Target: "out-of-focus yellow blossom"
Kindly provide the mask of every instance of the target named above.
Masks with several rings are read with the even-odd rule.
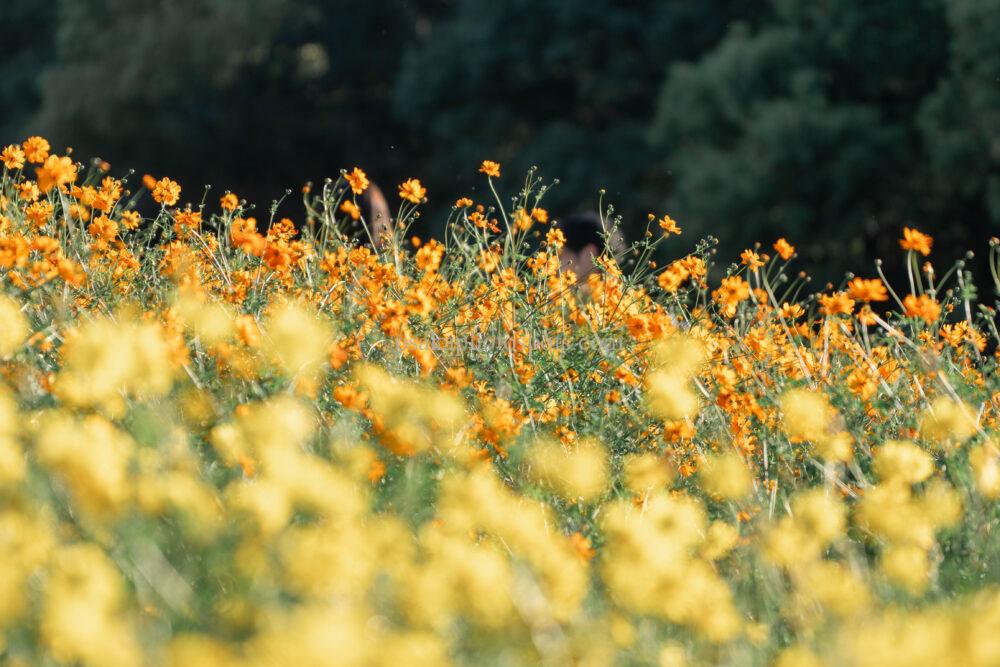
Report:
[[[881,480],[888,482],[899,482],[910,485],[925,481],[934,471],[934,464],[932,456],[909,441],[888,441],[876,450],[874,460],[875,470]]]
[[[798,493],[791,501],[791,515],[782,518],[768,533],[763,547],[765,556],[774,563],[784,567],[791,568],[813,561],[822,555],[830,543],[842,535],[846,527],[846,511],[842,504],[831,496],[823,489],[813,489]]]
[[[695,630],[711,641],[722,642],[729,640],[741,630],[741,620],[733,605],[731,592],[709,564],[693,555],[704,539],[706,523],[705,512],[695,500],[682,497],[674,498],[661,493],[649,496],[640,508],[618,501],[607,509],[603,522],[607,539],[602,577],[616,603],[632,612],[660,617]],[[646,573],[641,579],[634,576],[636,570]]]
[[[661,488],[670,483],[674,476],[674,470],[660,457],[652,453],[628,454],[624,459],[623,465],[624,479],[626,486],[631,492],[641,495]]]
[[[690,335],[678,334],[658,343],[652,348],[650,363],[651,367],[681,376],[693,376],[703,365],[707,359],[707,350],[704,342]]]
[[[782,650],[774,663],[774,667],[824,667],[824,662],[811,651],[804,647],[798,646],[794,646]]]
[[[658,667],[687,667],[688,663],[686,652],[682,646],[676,642],[667,642],[660,648],[657,658],[657,663]]]
[[[728,452],[723,454],[708,456],[699,471],[702,487],[710,494],[726,500],[738,500],[748,495],[752,489],[752,477],[746,464],[735,452]]]
[[[920,499],[920,503],[924,516],[938,528],[946,528],[955,525],[961,518],[963,510],[963,505],[960,497],[953,487],[943,479],[935,479],[927,484]]]
[[[553,441],[541,441],[531,447],[527,456],[530,475],[566,498],[572,501],[578,499],[588,503],[600,496],[607,484],[607,455],[602,444],[592,440],[585,440],[569,447]]]
[[[290,495],[283,485],[264,479],[238,482],[230,485],[227,491],[227,506],[239,513],[245,513],[254,519],[259,530],[265,536],[270,536],[283,529],[291,517],[293,510]]]
[[[578,611],[586,590],[586,572],[569,539],[551,528],[551,516],[538,505],[525,503],[497,480],[493,472],[478,468],[474,473],[449,476],[442,483],[437,515],[439,522],[425,527],[420,534],[426,565],[415,569],[408,586],[404,607],[413,619],[425,624],[436,625],[447,622],[463,609],[480,623],[492,627],[508,623],[516,616],[512,596],[519,577],[528,577],[522,584],[537,587],[548,601],[548,613],[555,619],[569,619]],[[512,556],[530,566],[533,574],[513,575],[518,570],[507,560]],[[474,544],[467,541],[469,534],[481,533],[487,538]],[[474,594],[492,588],[492,595]]]
[[[95,519],[110,518],[124,510],[132,497],[133,489],[129,469],[136,446],[130,437],[101,416],[91,415],[81,419],[61,411],[43,414],[34,447],[39,462],[54,472],[66,486],[77,506],[88,516]]]
[[[910,543],[917,544],[924,548],[929,548],[934,542],[934,526],[923,513],[919,504],[913,500],[911,492],[906,486],[887,484],[876,486],[869,490],[858,504],[855,511],[855,517],[860,526],[878,536],[895,543]]]
[[[410,455],[435,447],[445,453],[461,455],[464,443],[455,440],[466,417],[462,400],[454,394],[436,390],[423,384],[394,377],[377,367],[369,365],[361,365],[355,369],[355,376],[359,384],[365,389],[377,421],[376,430],[382,444],[395,454]]]
[[[62,348],[63,366],[55,381],[55,394],[69,406],[85,408],[100,408],[111,414],[119,414],[123,409],[123,392],[143,399],[165,394],[172,386],[174,375],[169,348],[160,326],[154,322],[132,320],[124,313],[119,316],[124,322],[102,317],[86,323],[70,337]]]
[[[823,609],[836,616],[847,618],[862,612],[871,604],[871,593],[860,576],[843,563],[826,560],[820,560],[808,563],[793,572],[793,578],[796,588],[796,606],[799,613],[799,620],[808,619],[810,615],[809,605],[820,605]]]
[[[700,549],[699,554],[707,560],[712,561],[717,560],[727,555],[739,543],[739,530],[731,524],[721,521],[713,521],[708,528],[704,542]]]
[[[913,595],[919,595],[925,590],[929,582],[930,572],[929,556],[926,550],[917,545],[907,544],[889,546],[881,555],[880,568],[887,578],[901,586]]]
[[[800,388],[789,390],[782,394],[780,403],[782,418],[782,425],[785,432],[793,441],[809,441],[816,442],[825,439],[829,434],[834,411],[825,395],[815,391]]]
[[[301,376],[307,378],[315,377],[321,370],[326,358],[331,338],[330,329],[324,321],[304,306],[288,301],[274,309],[265,322],[263,328],[265,333],[263,351],[270,358],[275,360],[283,374],[290,377]]]
[[[700,401],[690,382],[691,377],[705,360],[706,352],[704,344],[695,338],[684,335],[675,335],[660,343],[653,349],[650,362],[652,370],[646,376],[646,390],[645,397],[647,410],[655,417],[666,420],[679,420],[693,418],[697,413]]]
[[[196,541],[205,541],[217,533],[221,523],[221,504],[214,490],[191,474],[179,471],[162,472],[158,471],[141,476],[137,481],[135,495],[139,505],[146,514],[153,516],[171,514],[178,519],[188,534]]]
[[[976,487],[983,496],[989,499],[994,499],[1000,496],[1000,451],[993,440],[972,448],[968,452],[969,461],[973,471]]]
[[[817,441],[816,442],[816,452],[824,459],[831,462],[846,462],[851,460],[854,456],[853,449],[854,443],[852,437],[846,432],[842,431],[833,433]]]
[[[686,377],[669,372],[657,371],[648,375],[646,379],[646,405],[649,412],[655,417],[666,420],[677,420],[694,418],[699,409],[699,400],[697,395],[690,386],[690,382]]]
[[[6,388],[0,385],[0,489],[9,484],[19,481],[24,478],[27,468],[23,450],[17,438],[19,430],[19,418],[16,404],[14,399]]]
[[[30,332],[27,319],[16,302],[12,299],[0,294],[0,359],[8,356],[15,352],[26,340]]]
[[[45,512],[24,511],[18,508],[10,507],[0,510],[0,560],[4,565],[0,570],[0,633],[29,611],[31,601],[24,593],[30,577],[36,575],[47,563],[56,540],[52,532],[52,518]]]
[[[207,636],[191,634],[181,634],[172,639],[167,651],[167,667],[235,667],[241,663],[236,650],[222,642],[213,639]]]
[[[191,328],[204,344],[209,346],[223,343],[233,338],[236,332],[235,325],[235,316],[225,305],[218,303],[210,303],[189,292],[183,292],[178,295],[175,306],[179,315]]]
[[[938,445],[946,445],[950,443],[962,443],[976,433],[978,426],[975,413],[965,404],[943,396],[935,399],[924,413],[920,423],[920,437]]]
[[[122,667],[142,664],[142,652],[128,620],[129,616],[122,607],[123,588],[120,576],[114,563],[96,546],[89,544],[74,544],[59,549],[54,555],[45,589],[41,627],[41,637],[55,659],[65,663],[79,662],[88,667]]]

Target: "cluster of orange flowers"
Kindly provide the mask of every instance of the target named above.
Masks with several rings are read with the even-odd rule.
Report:
[[[669,216],[649,216],[660,232],[621,252],[607,248],[584,279],[559,262],[566,236],[529,187],[513,200],[455,201],[445,242],[409,233],[426,190],[417,178],[399,185],[400,211],[383,242],[360,245],[350,230],[365,219],[359,200],[372,184],[357,166],[304,198],[304,219],[256,220],[234,192],[221,196],[217,208],[184,204],[182,186],[169,178],[142,178],[155,209],[151,219],[132,207],[139,198],[103,164],[87,170],[34,137],[0,151],[0,633],[0,659],[9,664],[172,665],[592,664],[991,665],[1000,662],[1000,577],[993,566],[1000,544],[992,532],[1000,490],[1000,410],[994,310],[973,308],[965,290],[950,291],[916,256],[929,256],[933,239],[908,227],[902,234],[911,280],[902,296],[882,277],[855,277],[812,297],[796,298],[806,278],[784,274],[796,251],[787,239],[745,251],[730,273],[715,278],[708,243],[660,268],[653,257],[682,228]],[[493,190],[503,185],[499,162],[479,166]]]

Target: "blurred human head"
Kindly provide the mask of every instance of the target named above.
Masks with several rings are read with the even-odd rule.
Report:
[[[388,203],[380,188],[372,182],[359,199],[359,207],[363,218],[367,224],[373,241],[379,247],[386,243],[391,233],[391,215]],[[370,242],[367,238],[363,238],[364,243]]]
[[[384,246],[391,235],[391,214],[388,203],[380,188],[371,182],[366,190],[356,199],[357,207],[355,214],[360,214],[360,219],[348,219],[346,228],[342,230],[347,239],[357,245],[371,247],[374,242],[376,249]]]

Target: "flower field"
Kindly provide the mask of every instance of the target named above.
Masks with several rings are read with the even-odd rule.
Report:
[[[1000,665],[1000,383],[996,379],[997,312],[983,303],[963,262],[935,268],[933,239],[910,227],[899,231],[910,271],[904,284],[890,285],[878,268],[818,290],[801,271],[791,239],[769,239],[727,265],[710,239],[685,245],[682,220],[650,215],[644,238],[599,257],[585,279],[560,266],[564,233],[544,208],[545,183],[533,171],[521,180],[490,160],[480,166],[486,198],[456,200],[441,239],[421,240],[412,233],[428,191],[414,178],[392,193],[394,223],[381,236],[366,222],[359,203],[370,183],[359,167],[301,192],[301,200],[258,210],[232,193],[192,192],[167,177],[118,178],[108,163],[78,164],[36,136],[0,152],[0,661],[7,665],[168,666],[305,665],[728,665],[831,666]],[[601,219],[610,240],[620,222],[611,214]]]

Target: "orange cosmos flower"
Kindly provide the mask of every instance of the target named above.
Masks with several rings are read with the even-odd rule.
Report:
[[[353,194],[360,195],[369,187],[370,183],[365,172],[358,167],[354,167],[353,170],[345,175],[345,179],[351,188]]]
[[[679,288],[690,275],[687,269],[679,262],[673,262],[657,278],[658,285],[668,293],[676,292]]]
[[[500,177],[500,164],[497,162],[489,160],[484,160],[480,166],[479,171],[485,174],[489,177],[498,178]]]
[[[429,347],[418,344],[408,346],[407,352],[418,364],[422,375],[429,375],[435,369],[437,362],[433,352]]]
[[[359,207],[352,201],[348,200],[344,200],[339,209],[350,216],[352,220],[357,220],[360,218],[361,214]]]
[[[848,293],[851,298],[864,302],[883,301],[889,300],[886,288],[880,279],[865,279],[858,277],[850,281],[848,285]]]
[[[122,182],[110,177],[105,177],[102,181],[100,192],[105,195],[109,201],[113,203],[118,200],[121,195],[122,187]]]
[[[37,136],[33,136],[25,140],[22,145],[28,162],[39,164],[43,163],[49,155],[50,145],[48,141],[41,137]]]
[[[913,317],[922,319],[929,323],[936,321],[940,315],[941,307],[937,301],[924,294],[917,296],[910,294],[904,298],[903,302],[906,317]]]
[[[973,344],[981,353],[985,348],[987,342],[984,336],[978,331],[970,326],[964,320],[952,325],[944,324],[939,333],[940,337],[953,347],[959,348],[967,342]]]
[[[546,234],[546,244],[557,249],[562,248],[565,243],[565,237],[562,231],[557,228],[551,228]]]
[[[349,356],[346,350],[338,343],[334,343],[329,350],[329,363],[334,370],[339,369],[347,363]]]
[[[858,321],[867,326],[872,326],[877,322],[876,315],[872,310],[870,306],[864,305],[857,314]]]
[[[414,258],[417,265],[422,271],[430,273],[435,271],[439,268],[445,252],[444,246],[433,238],[416,252]]]
[[[158,203],[168,206],[176,204],[179,199],[181,191],[181,186],[170,179],[165,177],[155,182],[152,192],[153,199]]]
[[[680,235],[682,231],[677,222],[668,215],[665,215],[658,223],[661,229],[663,229],[665,234],[668,235],[672,233],[675,234]]]
[[[230,235],[232,244],[248,254],[258,256],[262,253],[266,244],[264,237],[256,231],[256,220],[253,218],[244,219],[240,218],[236,218],[233,222],[230,229]]]
[[[774,249],[782,259],[786,261],[790,259],[795,252],[795,247],[788,243],[786,239],[783,237],[777,240],[773,245]]]
[[[199,227],[202,221],[202,216],[200,212],[187,209],[182,211],[180,210],[176,211],[174,215],[175,222],[179,228],[185,228],[183,227],[194,228]]]
[[[783,318],[794,320],[801,318],[805,313],[805,311],[800,304],[794,303],[786,303],[781,304],[780,312]]]
[[[454,204],[455,208],[467,208],[472,206],[473,202],[471,199],[464,197],[457,200]]]
[[[930,236],[908,227],[904,227],[903,234],[904,238],[899,240],[900,246],[906,250],[913,250],[918,252],[925,256],[929,255],[933,244],[933,240]]]
[[[821,313],[827,316],[844,315],[850,315],[853,311],[855,303],[845,292],[838,292],[831,295],[820,295]]]
[[[739,276],[730,276],[722,279],[720,287],[712,292],[712,296],[715,301],[723,306],[723,314],[729,318],[735,314],[737,305],[742,301],[750,297],[750,287],[748,282]]]
[[[53,206],[46,200],[41,202],[35,202],[26,207],[24,211],[26,217],[33,222],[36,227],[40,227],[44,226],[53,212]]]
[[[376,483],[384,477],[387,469],[385,464],[381,459],[376,458],[371,461],[367,475],[368,480],[372,483]]]
[[[86,274],[80,264],[67,258],[61,258],[56,262],[56,267],[61,278],[67,283],[73,286],[79,286],[83,284],[86,279]]]
[[[569,536],[570,541],[578,556],[584,561],[590,561],[596,555],[596,551],[592,547],[590,540],[579,532],[576,532]]]
[[[479,253],[479,266],[488,273],[495,271],[499,263],[499,258],[496,252],[489,250],[484,250]]]
[[[141,215],[136,211],[132,210],[121,213],[121,222],[124,227],[129,230],[133,230],[137,228],[141,221]]]
[[[549,216],[547,210],[542,208],[534,207],[531,212],[531,217],[535,219],[538,223],[544,224],[548,222]]]
[[[39,197],[40,193],[37,185],[33,182],[27,180],[15,185],[19,198],[23,201],[36,201]]]
[[[764,266],[764,263],[756,252],[746,249],[740,254],[742,263],[747,266],[751,271],[756,272],[760,267]]]
[[[220,205],[223,210],[231,212],[237,208],[239,203],[237,196],[230,192],[228,192],[220,198]]]
[[[526,210],[522,209],[518,209],[514,215],[514,223],[517,228],[522,231],[526,231],[533,225],[534,220]]]
[[[262,340],[262,335],[256,321],[252,315],[245,314],[237,317],[235,321],[236,328],[239,339],[248,347],[256,347],[260,345]]]
[[[418,205],[424,198],[426,194],[426,190],[422,185],[418,179],[411,178],[407,180],[399,186],[399,196],[405,200]]]
[[[26,156],[24,152],[19,146],[13,145],[8,145],[0,154],[0,160],[7,169],[14,170],[22,168],[25,164]]]
[[[42,193],[47,193],[52,189],[75,181],[77,177],[77,167],[69,157],[50,155],[46,159],[42,167],[36,168],[38,186]]]
[[[114,240],[118,233],[118,225],[106,216],[100,216],[91,223],[88,227],[88,233],[92,236],[109,242]]]

